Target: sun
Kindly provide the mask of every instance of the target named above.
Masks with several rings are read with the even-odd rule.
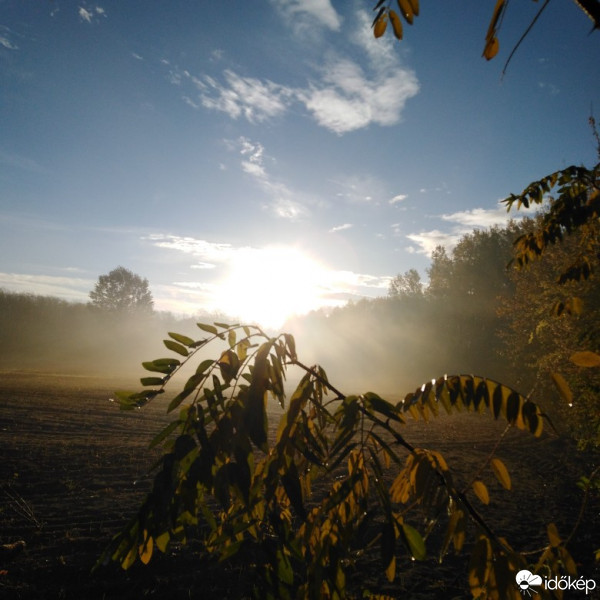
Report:
[[[323,285],[326,274],[325,268],[298,248],[286,246],[260,248],[247,248],[240,250],[232,259],[228,276],[219,286],[219,308],[225,313],[248,323],[255,323],[266,328],[276,329],[282,326],[286,320],[294,315],[304,314],[323,305],[325,301],[323,297]]]

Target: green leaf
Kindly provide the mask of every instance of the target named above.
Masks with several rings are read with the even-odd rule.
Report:
[[[157,435],[153,439],[148,447],[151,449],[157,446],[171,434],[177,427],[181,425],[180,421],[178,420],[172,422],[166,427]]]
[[[189,387],[191,388],[185,389],[173,398],[169,404],[167,409],[167,413],[169,413],[179,406],[188,396],[194,392],[194,387]]]
[[[189,356],[188,350],[181,344],[177,342],[170,340],[163,340],[164,345],[169,349],[185,357]]]
[[[426,557],[426,549],[424,541],[420,533],[413,527],[403,522],[402,527],[403,536],[413,557],[417,560],[424,560]]]
[[[235,346],[237,337],[236,335],[236,331],[232,329],[228,332],[228,342],[231,349]]]
[[[511,481],[510,476],[506,467],[502,461],[496,457],[491,460],[491,466],[496,477],[500,483],[505,489],[510,490],[511,488]]]
[[[145,362],[142,363],[143,368],[149,371],[154,372],[158,372],[170,375],[180,363],[176,360],[172,361],[169,359],[157,359],[157,360]]]
[[[192,347],[197,343],[193,339],[187,336],[180,334],[172,332],[168,332],[168,335],[174,340],[188,347]]]
[[[197,326],[202,330],[208,333],[210,333],[216,335],[218,334],[218,330],[214,326],[202,323],[197,323]]]
[[[144,386],[150,386],[163,385],[163,384],[166,380],[166,378],[156,377],[145,377],[140,379],[141,384]]]

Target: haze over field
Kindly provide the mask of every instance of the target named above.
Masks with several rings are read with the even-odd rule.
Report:
[[[424,275],[432,249],[439,244],[451,248],[466,231],[505,222],[506,214],[497,202],[540,176],[570,164],[593,164],[596,149],[586,120],[600,103],[599,68],[600,36],[588,35],[591,23],[572,2],[551,3],[512,61],[505,78],[500,75],[504,61],[539,7],[532,1],[509,9],[500,34],[501,54],[490,64],[480,57],[494,2],[467,0],[458,4],[422,2],[421,14],[400,45],[390,36],[374,41],[370,28],[372,2],[348,2],[277,0],[250,3],[117,1],[32,3],[4,0],[0,5],[0,53],[2,136],[0,143],[0,288],[84,301],[98,276],[121,264],[149,279],[157,308],[183,314],[217,310],[278,327],[290,314],[385,294],[391,277],[414,266]]]

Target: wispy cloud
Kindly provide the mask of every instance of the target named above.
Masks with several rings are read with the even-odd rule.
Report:
[[[344,224],[332,227],[328,232],[330,233],[334,233],[350,229],[353,227],[353,224],[347,223]]]
[[[106,13],[105,9],[99,6],[95,6],[94,8],[87,8],[80,6],[78,9],[78,13],[81,20],[86,22],[91,23],[101,17],[106,17]]]
[[[186,78],[193,85],[195,93],[183,93],[182,100],[192,107],[219,111],[234,119],[243,118],[255,124],[283,116],[293,105],[301,104],[317,124],[340,135],[376,124],[382,126],[391,126],[401,121],[403,109],[407,101],[419,92],[419,84],[415,73],[402,65],[398,54],[393,51],[390,39],[374,40],[368,25],[368,16],[361,10],[357,17],[357,32],[349,38],[365,58],[362,64],[353,59],[325,49],[326,59],[323,66],[317,68],[314,76],[302,87],[286,85],[269,80],[241,75],[231,69],[224,70],[221,79],[206,75],[195,76],[170,65],[168,76],[170,82],[179,87]],[[329,2],[315,0],[303,2],[277,0],[276,4],[287,14],[326,15]],[[326,20],[333,26],[334,20],[331,16]]]
[[[151,234],[142,238],[151,242],[151,244],[157,247],[177,251],[181,253],[189,255],[200,261],[191,265],[192,268],[210,268],[227,263],[235,253],[234,249],[230,244],[210,242],[206,240],[190,237],[185,237],[167,234]]]
[[[336,31],[340,29],[342,20],[332,5],[330,0],[272,0],[272,2],[280,11],[298,33],[306,32],[308,28],[312,27],[315,25],[327,28]]]
[[[389,200],[389,204],[393,205],[401,202],[407,199],[408,198],[408,194],[398,194]]]
[[[89,291],[93,288],[95,282],[89,279],[72,277],[41,275],[36,275],[17,273],[0,273],[0,288],[4,288],[10,291],[21,293],[32,293],[37,295],[58,297],[62,299],[73,301],[84,301],[88,300]]]
[[[250,77],[242,77],[231,70],[227,70],[223,72],[224,82],[220,82],[211,77],[194,78],[194,82],[199,91],[200,104],[205,108],[217,110],[225,113],[232,118],[236,119],[242,116],[252,123],[260,123],[283,114],[286,110],[290,99],[293,95],[293,89],[269,81]]]
[[[242,170],[252,178],[266,194],[268,201],[264,206],[278,217],[291,220],[297,219],[308,215],[308,208],[297,200],[292,192],[285,183],[276,180],[268,171],[265,166],[265,154],[264,147],[259,142],[255,142],[245,137],[240,137],[236,144],[242,157],[241,166]]]
[[[8,50],[18,50],[19,47],[12,40],[11,42],[11,37],[13,37],[13,33],[8,28],[4,26],[0,26],[0,46],[1,46]]]

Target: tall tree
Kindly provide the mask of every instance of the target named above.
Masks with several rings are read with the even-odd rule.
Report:
[[[108,273],[99,277],[94,289],[89,295],[93,306],[105,312],[147,314],[153,312],[153,298],[149,288],[148,280],[123,267],[119,266]]]
[[[411,268],[402,275],[401,274],[397,275],[391,280],[388,292],[388,295],[392,297],[400,297],[421,298],[423,295],[423,286],[421,280],[420,275],[416,269]]]

